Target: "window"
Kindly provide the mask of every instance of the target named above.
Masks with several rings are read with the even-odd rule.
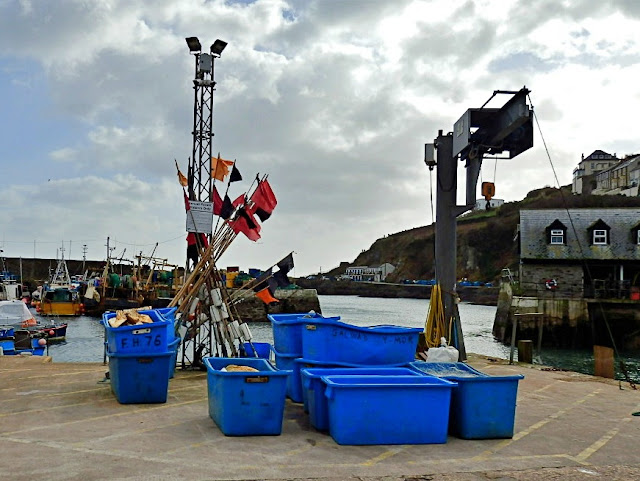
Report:
[[[566,236],[567,228],[560,220],[556,219],[545,229],[546,241],[549,245],[566,245]]]
[[[636,233],[637,237],[636,242],[639,246],[640,244],[640,228]]]
[[[596,245],[605,245],[608,243],[607,240],[607,230],[595,229],[593,231],[593,244]]]
[[[552,230],[551,231],[551,242],[549,242],[553,245],[563,245],[564,243],[564,231],[560,229],[554,229]]]

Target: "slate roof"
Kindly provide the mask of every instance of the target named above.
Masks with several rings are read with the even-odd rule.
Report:
[[[640,208],[583,208],[579,209],[555,209],[521,209],[520,214],[520,235],[521,259],[547,259],[566,260],[573,259],[640,260],[640,246],[632,242],[632,229],[637,228],[640,217]],[[588,228],[600,219],[605,222],[610,228],[608,245],[591,245]],[[549,245],[546,230],[556,219],[561,222],[567,227],[565,245]]]

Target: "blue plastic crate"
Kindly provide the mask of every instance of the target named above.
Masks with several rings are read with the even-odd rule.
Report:
[[[111,388],[116,398],[121,404],[140,403],[165,403],[168,396],[169,374],[173,353],[169,351],[159,353],[137,354],[127,354],[108,352],[109,360],[109,369]]]
[[[327,318],[315,313],[297,313],[293,314],[270,314],[266,316],[271,321],[274,341],[274,348],[282,354],[292,354],[301,357],[302,353],[302,330],[304,325],[310,321],[319,322],[329,322],[338,321],[341,317],[329,317]]]
[[[447,430],[449,415],[451,391],[456,384],[446,380],[430,376],[325,376],[321,378],[327,386],[325,393],[328,400],[329,424],[330,434],[338,444],[349,445],[407,444],[441,444],[447,442]]]
[[[303,379],[300,371],[305,368],[345,368],[383,368],[404,367],[408,367],[408,363],[401,363],[386,365],[377,365],[373,366],[365,364],[360,364],[341,362],[332,362],[318,361],[302,358],[295,358],[292,373],[292,383],[297,383],[300,387],[302,394],[302,401],[304,405],[304,411],[309,412],[307,395],[307,391],[304,387]]]
[[[245,357],[254,358],[260,358],[269,360],[272,348],[271,343],[265,343],[253,342],[251,343],[247,342],[243,343],[243,347],[245,355]]]
[[[209,357],[204,359],[207,370],[208,397],[209,415],[224,434],[228,436],[271,435],[281,435],[286,393],[286,382],[290,372],[276,370],[267,360],[256,358],[221,358]],[[257,372],[225,372],[220,370],[230,364],[249,366],[259,370]]]
[[[499,376],[487,375],[463,363],[435,363],[417,361],[411,363],[410,367],[420,372],[457,382],[458,386],[453,392],[451,402],[450,424],[449,429],[452,434],[463,439],[482,439],[513,438],[518,382],[525,377],[521,375]]]
[[[294,373],[300,371],[296,371],[296,367],[295,360],[299,357],[295,354],[285,354],[281,353],[274,348],[275,364],[278,370],[284,370],[290,373],[287,379],[287,387],[286,394],[293,402],[300,403],[303,401],[301,383],[298,377],[294,377]]]
[[[129,326],[122,326],[114,328],[109,325],[108,320],[116,316],[116,312],[107,312],[103,314],[102,321],[105,328],[108,346],[111,352],[123,354],[130,353],[160,353],[168,351],[169,343],[175,339],[173,324],[166,319],[155,310],[141,310],[140,313],[149,315],[153,321],[153,323]]]
[[[301,373],[304,396],[307,401],[309,417],[312,426],[318,430],[325,431],[329,429],[328,401],[325,395],[326,385],[321,378],[327,376],[344,375],[367,376],[371,375],[380,376],[422,375],[416,371],[405,367],[377,367],[337,367],[315,368],[301,368]]]
[[[328,362],[343,362],[370,365],[386,365],[412,362],[415,358],[415,353],[417,346],[419,333],[424,330],[420,328],[409,328],[391,325],[363,327],[337,321],[332,323],[306,323],[302,331],[303,351],[302,358]]]
[[[169,368],[169,378],[173,378],[177,364],[177,360],[179,349],[181,339],[178,337],[171,342],[168,347],[172,354],[170,363]]]

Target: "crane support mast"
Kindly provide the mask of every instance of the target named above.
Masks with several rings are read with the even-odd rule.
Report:
[[[472,209],[476,201],[477,182],[484,155],[497,155],[507,152],[510,160],[533,146],[533,111],[526,103],[529,90],[523,87],[520,91],[495,91],[488,101],[480,108],[468,109],[454,125],[453,131],[444,135],[441,129],[432,146],[425,147],[425,153],[432,153],[435,147],[437,154],[436,159],[424,158],[430,169],[437,166],[436,221],[436,278],[441,287],[447,332],[452,333],[449,343],[459,350],[461,361],[466,359],[466,353],[460,320],[456,303],[456,263],[457,255],[456,220],[458,216]],[[467,170],[465,204],[457,206],[457,160],[464,161]],[[512,95],[510,99],[500,108],[486,108],[487,104],[498,94]]]

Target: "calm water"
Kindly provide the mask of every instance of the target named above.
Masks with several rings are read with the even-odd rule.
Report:
[[[393,324],[408,327],[424,327],[429,303],[428,299],[398,299],[370,298],[351,296],[319,296],[323,316],[341,316],[343,321],[357,325]],[[55,362],[103,362],[104,330],[99,320],[95,318],[81,316],[67,319],[69,325],[66,342],[49,346],[49,353]],[[497,342],[491,334],[496,307],[461,303],[459,307],[466,349],[470,353],[480,354],[503,359],[509,359],[510,347]],[[545,349],[536,361],[545,365],[568,369],[589,374],[593,374],[593,355],[591,351],[565,351]],[[620,353],[634,382],[640,382],[640,353]],[[271,327],[269,323],[249,323],[255,342],[273,342]],[[616,378],[623,379],[619,373]]]

